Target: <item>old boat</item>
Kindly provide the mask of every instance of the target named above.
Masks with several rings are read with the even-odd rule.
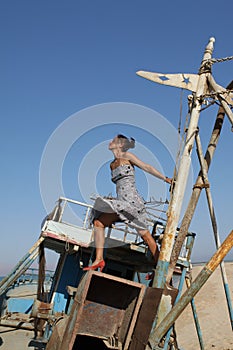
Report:
[[[88,221],[91,205],[66,198],[60,197],[52,213],[44,220],[38,240],[17,265],[0,283],[1,304],[0,335],[0,345],[1,349],[70,349],[143,349],[148,339],[154,320],[162,291],[149,286],[152,282],[145,279],[145,275],[153,271],[154,264],[147,247],[138,235],[123,224],[117,224],[106,232],[105,267],[103,272],[95,271],[84,272],[82,267],[88,265],[95,251],[93,243],[93,233]],[[180,270],[179,275],[190,270],[190,256],[195,235],[191,232],[187,238],[179,260],[177,266]],[[83,208],[85,216],[82,226],[78,226],[66,221],[66,211],[69,206]],[[152,218],[151,223],[154,239],[160,241],[163,234],[164,224],[160,213],[160,220]],[[53,251],[57,256],[54,272],[45,270],[46,255]],[[178,290],[171,286],[167,288],[167,293],[174,302]],[[30,267],[38,260],[38,271]]]

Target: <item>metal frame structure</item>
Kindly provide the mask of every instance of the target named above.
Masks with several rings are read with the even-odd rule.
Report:
[[[222,121],[225,113],[233,127],[233,114],[231,110],[233,105],[232,82],[226,89],[216,83],[211,72],[212,64],[216,62],[220,62],[232,59],[232,57],[220,60],[212,59],[212,55],[215,39],[211,37],[205,49],[205,50],[198,74],[164,74],[141,71],[137,72],[138,75],[157,83],[187,89],[193,93],[189,98],[190,118],[183,151],[168,210],[168,217],[158,263],[155,272],[155,276],[153,287],[163,288],[170,279],[174,270],[182,243],[187,233],[201,190],[205,187],[209,210],[218,252],[223,253],[221,257],[217,252],[207,265],[204,275],[212,273],[212,264],[216,267],[216,259],[219,259],[218,264],[221,264],[221,269],[224,287],[229,311],[230,321],[233,329],[233,317],[231,300],[223,262],[225,251],[223,248],[227,246],[228,251],[232,248],[233,242],[230,242],[232,231],[222,246],[220,243],[212,199],[207,175],[209,166],[214,152],[213,145],[209,144],[205,158],[203,155],[199,133],[198,123],[201,110],[204,103],[208,103],[206,100],[211,98],[220,104],[220,109],[218,116]],[[175,242],[175,232],[180,216],[181,209],[191,162],[191,156],[195,141],[197,146],[198,157],[200,162],[200,172],[184,217],[181,226],[177,241]],[[159,315],[157,324],[151,334],[148,349],[157,349],[158,344],[162,334],[161,329],[169,329],[166,324],[169,313],[176,314],[171,308],[171,305],[167,305],[165,296],[163,297],[160,304],[164,306],[159,309]],[[221,125],[217,119],[212,137],[217,136],[213,144],[216,146],[221,129]],[[198,283],[192,283],[189,290],[189,294],[193,290],[194,295],[201,288],[202,284],[197,278]],[[183,299],[181,298],[174,308],[177,311]],[[210,263],[211,269],[207,268]]]

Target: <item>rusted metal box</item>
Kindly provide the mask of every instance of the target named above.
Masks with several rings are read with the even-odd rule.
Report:
[[[79,344],[79,336],[95,337],[99,342],[100,338],[103,342],[103,349],[109,348],[114,349],[128,349],[136,322],[145,291],[146,287],[145,285],[95,271],[89,271],[83,278],[80,283],[77,290],[69,318],[67,322],[59,349],[73,350],[82,348]]]

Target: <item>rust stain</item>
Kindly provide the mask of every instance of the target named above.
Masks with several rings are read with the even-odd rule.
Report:
[[[233,246],[233,229],[228,236],[216,252],[213,256],[212,258],[206,266],[212,273],[221,262]]]
[[[160,254],[160,260],[165,261],[167,261],[168,251],[170,251],[172,249],[174,241],[175,236],[175,232],[173,232],[171,231],[173,224],[173,223],[175,216],[173,211],[171,209],[168,213],[167,222],[162,243]],[[170,257],[169,258],[170,260]]]

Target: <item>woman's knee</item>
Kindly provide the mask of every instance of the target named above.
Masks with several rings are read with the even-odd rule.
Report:
[[[149,244],[148,243],[153,239],[149,231],[147,230],[140,230],[139,234],[140,234],[145,243]]]
[[[104,228],[105,227],[104,223],[100,220],[99,219],[95,219],[93,223],[95,227],[99,227]]]
[[[150,237],[150,232],[149,231],[145,229],[146,230],[139,230],[138,232],[143,239],[147,239],[148,237],[149,235]]]

